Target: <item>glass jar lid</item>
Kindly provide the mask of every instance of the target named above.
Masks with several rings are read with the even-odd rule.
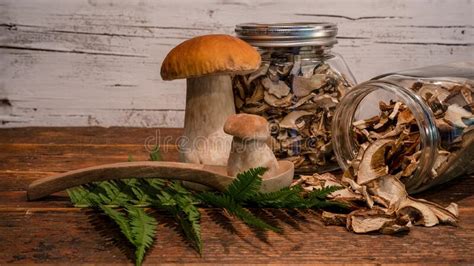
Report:
[[[325,46],[330,47],[337,43],[336,37],[338,28],[336,24],[330,23],[299,22],[297,23],[282,23],[270,24],[248,23],[240,24],[236,26],[235,31],[238,37],[255,46],[260,47],[290,47],[313,46]]]

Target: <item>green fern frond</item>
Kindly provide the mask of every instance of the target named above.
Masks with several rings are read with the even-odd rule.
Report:
[[[275,208],[305,208],[307,201],[302,195],[302,188],[299,186],[295,186],[293,187],[289,187],[283,188],[278,191],[266,193],[259,192],[252,196],[249,200],[249,204],[253,206]]]
[[[344,209],[348,207],[344,204],[340,202],[327,200],[327,197],[332,193],[343,188],[344,187],[336,186],[327,186],[320,189],[318,189],[314,190],[307,194],[306,198],[307,202],[307,204],[306,208],[335,208]]]
[[[343,188],[344,187],[338,186],[327,186],[320,189],[316,189],[308,193],[307,197],[309,198],[307,199],[316,199],[323,200],[325,199],[332,193]]]
[[[237,202],[246,200],[259,191],[261,186],[262,182],[261,176],[264,174],[267,169],[262,167],[250,169],[249,170],[238,174],[235,180],[232,182],[224,193],[229,195]]]
[[[88,207],[92,206],[91,202],[89,200],[89,196],[88,198],[89,191],[88,191],[81,186],[79,187],[72,188],[67,190],[68,195],[71,201],[74,205],[76,207]]]
[[[151,198],[142,188],[133,186],[135,187],[131,187],[131,190],[136,198],[131,201],[134,205],[141,206],[148,206],[152,200]]]
[[[122,207],[127,205],[133,200],[133,196],[125,192],[129,187],[123,185],[121,181],[116,181],[112,180],[110,181],[106,181],[99,183],[99,187],[103,189],[103,193],[100,193],[99,196],[101,199],[101,204],[109,205],[122,206]]]
[[[121,230],[122,234],[126,237],[129,242],[133,244],[134,240],[131,229],[128,219],[125,215],[118,211],[110,207],[106,206],[102,205],[104,206],[100,206],[100,209],[110,218],[118,225]]]
[[[97,206],[101,201],[101,197],[99,196],[101,192],[101,188],[94,184],[89,184],[80,186],[66,190],[70,198],[75,207],[79,207],[81,208]]]
[[[176,214],[178,220],[185,235],[191,242],[200,255],[202,254],[202,245],[200,221],[201,215],[199,210],[193,203],[193,199],[182,195],[179,195],[176,200],[177,204]]]
[[[158,190],[162,190],[165,185],[166,182],[164,180],[155,178],[153,179],[143,179],[142,181],[146,183],[146,185],[148,185]]]
[[[136,248],[135,255],[136,265],[141,265],[143,261],[146,250],[153,244],[156,231],[157,222],[156,219],[149,215],[141,208],[133,206],[127,206],[126,210],[127,210],[130,223],[131,232],[133,237],[133,243]]]
[[[173,182],[172,181],[169,185],[168,183],[168,188],[172,190],[175,194],[176,193],[184,195],[191,195],[191,192],[187,189],[181,185],[181,182],[177,181]]]
[[[277,232],[281,230],[275,227],[268,224],[245,209],[234,200],[230,195],[224,194],[219,195],[211,192],[204,192],[198,195],[201,200],[206,203],[213,206],[226,209],[228,212],[241,220],[247,224],[261,229],[267,230],[271,230]]]
[[[162,159],[162,158],[159,147],[158,145],[156,146],[150,151],[149,158],[152,161],[161,161]]]
[[[200,218],[201,216],[199,210],[195,205],[197,201],[193,195],[178,183],[170,185],[167,189],[161,192],[158,196],[160,205],[171,213],[180,225],[186,237],[197,251],[202,255],[202,244],[200,224]]]

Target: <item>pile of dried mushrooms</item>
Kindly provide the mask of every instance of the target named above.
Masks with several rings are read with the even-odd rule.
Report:
[[[348,215],[325,212],[321,215],[327,224],[344,225],[348,230],[358,233],[378,232],[389,234],[408,230],[411,225],[433,226],[440,223],[456,225],[458,220],[458,209],[456,203],[451,203],[446,209],[435,203],[409,196],[406,188],[416,191],[425,186],[441,183],[463,174],[471,174],[474,170],[474,133],[474,104],[473,100],[474,90],[469,84],[429,83],[415,82],[412,88],[430,107],[433,111],[441,140],[434,166],[429,174],[422,176],[416,174],[422,147],[418,125],[411,112],[403,102],[379,103],[380,115],[371,118],[354,122],[353,127],[354,137],[360,149],[356,158],[350,162],[350,166],[344,173],[341,180],[328,173],[320,175],[303,176],[294,184],[299,184],[308,191],[330,185],[343,186],[342,190],[337,191],[330,196],[336,200],[344,202],[353,209]]]
[[[308,64],[296,57],[289,62],[286,57],[278,58],[272,54],[271,60],[263,62],[260,69],[249,75],[234,77],[233,82],[235,105],[238,113],[246,113],[260,115],[269,121],[271,132],[270,146],[278,158],[293,161],[296,171],[312,171],[337,164],[332,150],[331,139],[331,122],[337,104],[348,88],[353,85],[342,75],[323,62],[316,65],[314,63]]]

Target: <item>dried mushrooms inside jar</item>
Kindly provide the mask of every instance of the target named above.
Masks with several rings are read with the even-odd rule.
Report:
[[[356,86],[342,99],[337,111],[333,129],[335,149],[339,163],[354,176],[361,173],[360,168],[364,166],[366,177],[357,177],[363,180],[375,179],[374,174],[380,173],[398,176],[410,193],[416,193],[459,176],[474,174],[474,115],[473,111],[474,83],[474,64],[462,64],[462,67],[449,65],[431,67],[381,76]],[[380,157],[385,164],[385,168],[368,168],[369,162],[363,161],[361,153],[367,152],[367,148],[383,140],[391,142]]]
[[[295,165],[296,173],[315,172],[322,172],[333,169],[338,168],[332,147],[331,123],[334,116],[334,112],[340,100],[353,85],[355,81],[345,62],[339,55],[332,53],[331,49],[336,42],[337,25],[329,23],[293,23],[289,24],[241,24],[236,27],[237,36],[257,47],[262,57],[262,64],[258,70],[250,74],[242,76],[234,76],[233,83],[234,98],[237,113],[248,113],[262,116],[269,121],[271,137],[268,142],[277,158],[292,161]]]

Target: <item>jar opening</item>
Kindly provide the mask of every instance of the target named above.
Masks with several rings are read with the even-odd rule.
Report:
[[[359,147],[354,136],[354,122],[369,118],[373,116],[379,115],[379,108],[376,107],[380,101],[389,102],[401,102],[408,108],[416,121],[419,133],[419,163],[416,170],[411,177],[404,181],[407,188],[410,192],[415,192],[420,185],[418,182],[423,179],[418,177],[422,175],[430,174],[437,155],[437,149],[439,142],[439,138],[435,123],[435,119],[430,109],[419,96],[407,89],[385,81],[370,81],[360,84],[352,89],[350,94],[346,95],[342,100],[335,114],[332,127],[333,133],[333,146],[339,165],[345,170],[349,168],[350,161],[354,159],[359,151]]]

